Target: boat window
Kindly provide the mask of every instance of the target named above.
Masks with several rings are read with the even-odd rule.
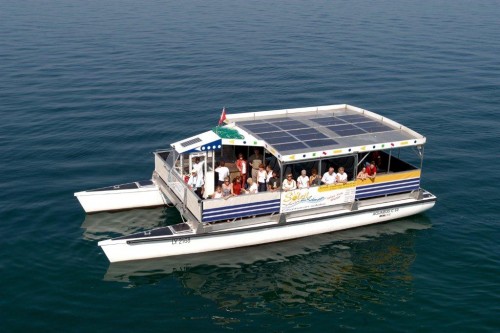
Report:
[[[337,157],[328,159],[323,159],[321,162],[321,175],[328,171],[329,167],[334,167],[336,173],[340,167],[344,168],[345,172],[348,176],[348,180],[353,180],[355,177],[354,173],[355,167],[355,156],[352,155],[348,156]]]

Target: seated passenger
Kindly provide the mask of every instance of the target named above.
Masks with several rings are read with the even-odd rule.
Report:
[[[223,198],[222,186],[217,186],[215,192],[213,193],[211,198],[214,199]]]
[[[373,180],[375,177],[377,173],[377,169],[375,165],[375,161],[373,161],[369,164],[371,165],[366,169],[367,177],[368,178]]]
[[[224,182],[221,186],[222,188],[223,197],[227,197],[231,195],[231,184],[229,178],[230,177],[225,177]]]
[[[247,181],[248,189],[241,189],[247,194],[253,194],[258,193],[258,185],[255,183],[254,183],[252,178],[248,178]]]
[[[272,177],[269,179],[268,184],[268,191],[274,191],[272,192],[279,190],[281,185],[280,182],[279,178],[277,177],[277,173],[274,171],[272,171]]]
[[[231,185],[231,195],[235,196],[241,194],[242,187],[241,182],[241,178],[240,176],[236,176]]]
[[[288,174],[286,178],[283,182],[283,186],[282,187],[284,191],[288,191],[297,189],[296,181],[293,179],[293,175],[291,174],[292,173]]]
[[[308,188],[309,186],[309,178],[307,175],[306,170],[302,170],[301,173],[301,174],[297,179],[297,184],[299,189],[302,188]]]
[[[358,173],[357,178],[357,179],[364,180],[368,177],[367,170],[366,172],[366,167],[363,167],[361,171]]]
[[[337,175],[337,182],[340,183],[347,183],[348,179],[348,175],[345,173],[344,168],[345,167],[339,167],[339,169]]]
[[[328,171],[329,172],[325,172],[321,180],[323,184],[329,185],[331,184],[335,184],[337,179],[337,175],[334,172],[334,167],[330,167]]]
[[[309,177],[309,185],[312,186],[316,186],[321,184],[321,180],[316,169],[314,167],[311,172],[311,177]]]
[[[204,184],[203,177],[199,176],[198,175],[196,170],[192,170],[192,175],[189,179],[187,184],[201,199],[203,192],[203,188]]]

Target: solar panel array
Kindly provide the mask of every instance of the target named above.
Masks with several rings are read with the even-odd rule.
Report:
[[[332,146],[339,143],[331,138],[343,137],[373,133],[393,131],[394,129],[380,122],[361,114],[346,114],[348,115],[328,116],[317,117],[313,114],[310,118],[292,119],[290,118],[280,119],[257,120],[238,122],[239,126],[271,145],[280,152],[303,150],[309,148],[318,150],[324,147]],[[316,129],[325,129],[334,133],[328,136]],[[313,124],[308,125],[305,121]]]

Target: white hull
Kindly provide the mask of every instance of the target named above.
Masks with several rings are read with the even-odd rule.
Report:
[[[78,199],[86,213],[93,213],[103,211],[108,211],[130,209],[135,208],[161,206],[168,203],[162,194],[157,185],[153,183],[142,187],[139,183],[130,183],[133,184],[137,184],[137,188],[127,189],[122,189],[98,190],[78,192],[74,194]],[[122,185],[117,185],[118,187]]]
[[[408,199],[395,202],[364,207],[356,211],[350,211],[346,210],[338,211],[329,216],[319,216],[311,215],[307,217],[308,221],[303,222],[290,220],[284,224],[279,224],[273,221],[235,230],[202,234],[189,233],[168,237],[159,237],[118,239],[101,241],[99,244],[111,262],[115,262],[163,257],[220,250],[288,240],[313,235],[325,233],[379,223],[420,213],[433,207],[436,199],[428,200],[420,200]]]

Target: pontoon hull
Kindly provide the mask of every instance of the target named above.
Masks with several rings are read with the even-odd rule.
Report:
[[[404,200],[374,207],[368,207],[355,211],[336,212],[335,215],[325,216],[310,216],[307,221],[293,221],[279,224],[273,220],[250,228],[200,234],[191,233],[172,237],[142,238],[99,241],[99,245],[103,249],[110,262],[115,262],[172,256],[221,250],[282,241],[319,234],[348,229],[387,221],[402,218],[423,212],[433,207],[435,203],[435,196],[422,200]]]
[[[103,211],[123,210],[137,208],[161,206],[168,203],[166,199],[162,194],[157,185],[150,181],[146,182],[138,182],[120,185],[100,190],[95,190],[78,192],[74,194],[78,199],[86,213],[93,213]]]

